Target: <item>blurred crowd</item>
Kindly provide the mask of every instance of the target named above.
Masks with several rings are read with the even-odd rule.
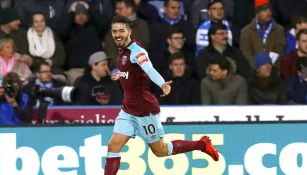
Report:
[[[112,76],[116,69],[116,63],[118,51],[110,30],[110,22],[115,15],[128,17],[132,25],[132,38],[136,40],[148,51],[151,61],[158,72],[167,80],[173,80],[172,91],[168,97],[159,97],[161,90],[155,86],[151,86],[162,104],[171,105],[194,104],[307,104],[307,1],[303,0],[167,0],[24,0],[0,0],[0,79],[3,87],[14,85],[14,81],[18,79],[19,97],[13,100],[9,97],[1,98],[1,102],[13,105],[20,104],[31,99],[31,86],[36,85],[44,89],[49,89],[61,87],[68,85],[79,89],[76,99],[71,103],[67,103],[60,99],[48,97],[44,99],[50,105],[120,105],[123,97],[123,93],[118,81],[113,81]],[[5,88],[1,88],[0,95],[7,96],[5,92]],[[7,111],[13,111],[18,109],[7,107]],[[38,104],[37,100],[32,100],[30,104]],[[19,108],[26,109],[27,103]]]

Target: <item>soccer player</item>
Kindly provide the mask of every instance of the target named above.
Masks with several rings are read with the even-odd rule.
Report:
[[[134,137],[137,131],[141,132],[153,153],[159,157],[168,156],[195,150],[199,150],[208,154],[216,161],[218,161],[219,157],[218,153],[207,136],[203,136],[200,140],[196,141],[174,140],[169,143],[165,143],[163,139],[164,131],[159,117],[160,109],[158,102],[154,95],[150,90],[150,84],[149,79],[161,88],[164,93],[160,96],[165,96],[169,94],[171,90],[171,85],[172,81],[165,82],[161,76],[153,67],[148,57],[148,53],[135,41],[131,40],[131,29],[129,21],[126,17],[115,16],[112,21],[112,26],[111,33],[119,49],[119,54],[117,62],[117,67],[119,71],[116,76],[113,76],[114,79],[119,79],[124,91],[124,98],[122,108],[116,120],[112,136],[108,144],[108,150],[105,168],[105,175],[115,175],[119,169],[120,163],[120,153],[121,149],[131,137]]]

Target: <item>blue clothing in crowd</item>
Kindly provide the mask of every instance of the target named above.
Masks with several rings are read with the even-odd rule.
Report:
[[[290,102],[298,104],[307,104],[307,82],[302,79],[304,78],[297,76],[295,76],[291,78],[286,82],[287,84],[288,97],[290,101]]]
[[[2,101],[0,104],[0,124],[6,124],[17,125],[22,123],[22,119],[24,117],[20,115],[23,115],[19,113],[20,114],[16,113],[16,112],[12,106],[5,100],[0,100]],[[23,108],[21,109],[26,109],[27,106],[29,102],[29,97],[27,94],[23,93],[21,93],[21,101],[19,107]],[[4,95],[3,98],[5,98]]]
[[[209,44],[209,38],[208,33],[211,26],[213,25],[211,20],[206,20],[208,21],[203,22],[198,29],[196,35],[196,55],[198,55],[199,51],[203,48],[208,46]],[[222,20],[222,23],[227,27],[228,37],[228,42],[231,46],[232,44],[232,34],[229,22],[225,20]]]
[[[285,51],[286,55],[290,54],[292,51],[296,49],[296,39],[294,29],[291,29],[287,31],[286,36],[286,46]]]

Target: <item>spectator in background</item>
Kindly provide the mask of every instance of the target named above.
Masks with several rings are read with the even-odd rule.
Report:
[[[231,62],[229,58],[222,58],[213,60],[209,63],[208,72],[208,76],[202,79],[201,84],[201,98],[202,104],[247,104],[248,102],[247,84],[243,77],[239,75],[235,74],[235,65]]]
[[[157,8],[152,5],[149,2],[148,4],[148,0],[134,0],[134,2],[136,6],[136,10],[135,10],[138,16],[139,17],[145,20],[149,23],[151,23],[159,18],[159,14]]]
[[[205,21],[208,20],[210,20],[209,13],[209,7],[208,7],[210,3],[213,3],[217,0],[195,0],[193,3],[191,13],[192,20],[193,22],[193,26],[195,29],[199,28],[199,25]],[[231,21],[233,17],[234,9],[234,0],[220,0],[221,3],[223,3],[223,12],[224,10],[223,18],[224,18]]]
[[[255,12],[254,1],[256,0],[235,0],[234,7],[234,11],[232,23],[233,38],[233,42],[234,46],[238,47],[240,38],[241,29],[250,23],[255,16]]]
[[[75,105],[117,105],[121,104],[123,98],[123,94],[118,81],[115,82],[111,80],[110,76],[108,74],[109,70],[108,65],[109,59],[103,51],[98,51],[91,55],[88,62],[90,68],[86,70],[84,75],[78,78],[74,84],[74,85],[78,90],[78,92],[74,102],[72,103]]]
[[[16,9],[17,9],[23,4],[21,3],[25,0],[12,0],[12,6]]]
[[[121,16],[127,17],[130,20],[132,29],[132,38],[138,41],[145,49],[149,49],[150,38],[150,34],[149,27],[147,23],[147,22],[142,19],[138,18],[136,12],[134,11],[135,5],[133,0],[116,0],[116,4],[115,11],[116,15]],[[108,56],[111,57],[111,66],[112,68],[116,66],[118,53],[118,49],[114,40],[112,37],[111,31],[108,31],[105,37],[105,49]]]
[[[29,82],[24,88],[24,91],[27,92],[32,95],[31,93],[31,89],[36,85],[37,86],[41,89],[49,89],[58,88],[62,87],[66,85],[65,83],[59,80],[53,78],[52,73],[51,65],[47,62],[43,60],[39,61],[36,68],[36,77]],[[53,106],[64,105],[64,104],[63,100],[59,97],[57,98],[49,97],[45,97],[41,100],[44,100],[44,102],[47,102],[48,106]],[[37,101],[35,106],[38,107],[39,105],[39,101]]]
[[[92,19],[93,18],[94,19],[97,30],[99,33],[101,39],[103,40],[106,33],[108,31],[111,20],[114,15],[114,8],[111,0],[82,0],[89,4],[89,13]],[[68,0],[67,4],[66,5],[66,10],[68,10],[72,3],[73,3],[81,0]]]
[[[4,39],[0,40],[0,75],[4,76],[10,72],[16,72],[20,77],[23,81],[25,81],[29,79],[32,74],[30,70],[29,66],[31,63],[31,58],[27,56],[24,56],[19,54],[14,50],[16,50],[14,42],[12,39]]]
[[[22,82],[18,75],[19,74],[13,73],[15,72],[10,72],[4,76],[2,85],[0,88],[0,124],[11,125],[17,125],[21,124],[30,123],[32,119],[32,114],[33,102],[29,96],[25,93],[21,91],[22,86]]]
[[[43,60],[49,63],[52,67],[52,71],[54,74],[61,75],[65,80],[64,73],[65,62],[66,57],[64,47],[61,41],[51,28],[47,26],[44,14],[38,12],[33,14],[32,19],[32,26],[28,29],[27,36],[29,47],[29,52],[33,59],[32,67],[36,67],[39,62]]]
[[[279,63],[278,59],[282,57],[284,53],[285,43],[285,35],[283,27],[276,23],[272,17],[271,7],[268,0],[255,0],[255,6],[256,16],[251,23],[244,27],[241,32],[240,41],[240,49],[253,68],[254,66],[254,59],[256,54],[260,52],[269,52],[274,65],[277,68],[279,68]]]
[[[285,104],[287,103],[286,96],[286,92],[283,85],[282,81],[279,76],[275,68],[273,70],[272,61],[268,53],[264,52],[259,52],[255,57],[255,61],[254,66],[255,64],[255,70],[252,75],[248,85],[250,104]]]
[[[11,7],[13,6],[13,4],[12,0],[0,0],[0,12],[1,10],[1,9]]]
[[[289,103],[294,104],[307,104],[307,57],[304,57],[304,58],[296,60],[296,62],[297,74],[292,77],[286,81],[288,95],[288,99]]]
[[[167,48],[162,52],[158,52],[152,53],[152,62],[157,71],[162,75],[163,74],[167,71],[169,70],[169,61],[170,55],[171,55],[177,52],[180,52],[184,54],[185,62],[190,69],[190,72],[193,77],[195,68],[194,70],[195,63],[194,59],[184,47],[185,39],[185,37],[182,29],[178,27],[174,26],[170,28],[167,34],[167,38],[166,40],[167,44]]]
[[[161,42],[161,41],[165,41],[167,38],[167,33],[169,29],[173,26],[179,27],[182,28],[186,37],[186,46],[188,51],[191,52],[195,53],[195,31],[189,23],[189,22],[184,21],[186,20],[182,17],[180,13],[181,5],[179,0],[165,0],[163,9],[164,9],[163,17],[158,18],[157,20],[152,23],[150,27],[151,31],[151,38],[150,49],[150,53],[161,52],[167,48],[167,46],[165,42]]]
[[[244,78],[248,78],[250,74],[251,70],[251,68],[248,62],[239,49],[236,48],[229,45],[228,40],[228,36],[227,27],[223,24],[219,24],[212,26],[209,30],[209,46],[202,49],[199,54],[196,58],[196,63],[198,77],[201,79],[206,76],[208,66],[210,61],[216,59],[228,57],[236,65],[236,73],[244,77]],[[220,57],[223,55],[225,57]]]
[[[272,3],[272,7],[274,18],[277,22],[283,26],[288,29],[290,28],[293,17],[298,16],[307,16],[307,1],[305,0],[273,0]]]
[[[296,38],[295,38],[297,33],[302,29],[307,29],[307,18],[300,16],[301,17],[297,17],[294,21],[294,27],[287,31],[286,36],[286,47],[285,51],[286,55],[290,54],[290,53],[298,48],[298,46],[296,42]]]
[[[195,0],[182,0],[183,6],[184,8],[185,18],[190,19],[191,19],[191,14],[192,6]]]
[[[209,39],[208,32],[210,28],[211,27],[218,24],[224,24],[226,27],[227,32],[228,36],[228,42],[231,46],[232,44],[232,33],[230,27],[230,23],[225,19],[224,18],[224,5],[222,0],[211,0],[208,5],[208,11],[209,19],[205,21],[201,24],[197,30],[196,37],[196,55],[198,55],[199,51],[203,48],[208,46],[209,44]]]
[[[32,14],[36,13],[34,12],[39,12],[43,13],[49,26],[54,30],[58,30],[59,25],[63,25],[60,23],[62,16],[63,18],[64,10],[64,1],[62,0],[24,0],[18,10],[19,15],[21,18],[21,22],[24,27],[27,28],[31,25],[32,18]]]
[[[282,60],[280,71],[281,71],[281,77],[285,80],[286,80],[297,74],[296,60],[307,57],[307,29],[301,29],[296,35],[296,43],[298,47],[297,50],[292,51],[286,58]]]
[[[186,63],[185,55],[183,53],[179,52],[175,52],[170,55],[169,62],[169,69],[166,73],[165,71],[163,78],[164,77],[166,81],[170,81],[171,80],[173,81],[172,85],[172,89],[171,93],[167,96],[164,97],[159,100],[161,104],[175,105],[184,104],[200,104],[200,86],[198,81],[192,77],[189,68]]]
[[[68,70],[67,75],[67,79],[69,84],[73,84],[76,78],[82,75],[84,70],[87,66],[89,56],[93,53],[102,50],[101,39],[99,38],[99,34],[98,30],[95,25],[95,23],[88,13],[89,4],[83,1],[76,1],[70,5],[69,11],[63,17],[63,22],[61,26],[62,27],[60,31],[66,49],[67,61],[67,66],[66,64]]]
[[[28,48],[26,32],[23,28],[20,28],[20,21],[18,16],[17,15],[17,14],[13,8],[5,8],[0,11],[0,39],[7,38],[12,38],[16,44],[16,51],[21,54],[27,54],[28,52]]]

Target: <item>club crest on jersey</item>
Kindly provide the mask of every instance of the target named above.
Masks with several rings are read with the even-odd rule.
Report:
[[[149,61],[149,60],[145,53],[141,53],[137,55],[136,58],[138,62],[140,65],[144,63]]]
[[[122,65],[126,64],[127,60],[127,56],[123,56],[122,59]]]

